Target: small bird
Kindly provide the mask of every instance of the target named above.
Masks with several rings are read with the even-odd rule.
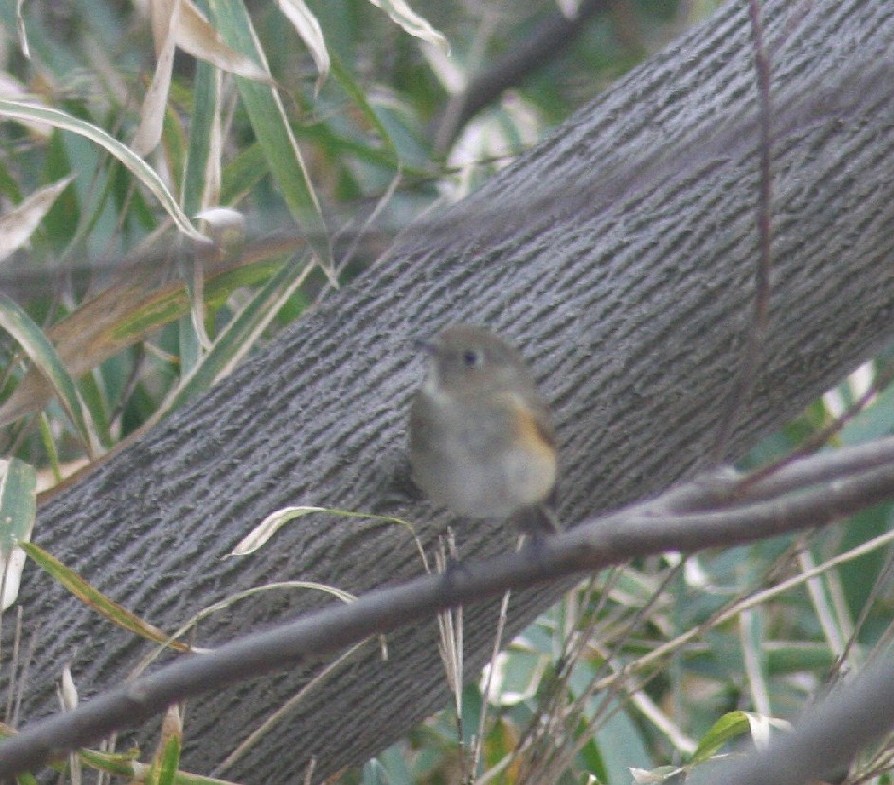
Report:
[[[448,327],[433,340],[418,342],[430,355],[429,371],[412,404],[409,425],[410,458],[414,482],[434,501],[465,517],[514,519],[522,530],[537,536],[557,528],[553,518],[543,505],[552,495],[556,483],[557,461],[554,432],[548,407],[540,395],[521,355],[510,345],[484,327],[461,323]]]

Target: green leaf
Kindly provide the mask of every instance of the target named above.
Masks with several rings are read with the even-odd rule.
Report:
[[[74,176],[70,175],[36,191],[23,201],[0,217],[0,262],[27,243],[60,194],[68,187]]]
[[[202,197],[206,184],[209,158],[213,147],[214,126],[218,116],[219,89],[218,84],[219,76],[217,70],[201,60],[196,66],[190,129],[185,171],[183,173],[182,198],[184,209],[187,214],[193,216],[204,207]]]
[[[73,380],[52,345],[38,325],[8,296],[0,292],[0,326],[8,332],[18,343],[28,357],[49,381],[78,433],[83,443],[91,454],[98,450],[98,441],[88,415]]]
[[[20,551],[16,550],[17,544],[29,540],[34,525],[36,510],[35,491],[36,479],[33,467],[17,459],[13,458],[8,460],[0,460],[0,581],[2,581],[2,594],[0,594],[0,611],[7,608],[16,600],[24,559]]]
[[[163,722],[163,739],[162,748],[153,761],[146,779],[146,785],[173,785],[177,780],[182,744],[182,731],[179,718],[179,710],[176,706],[170,708]],[[172,725],[177,726],[174,731],[169,730]]]
[[[269,163],[269,169],[281,192],[289,209],[308,241],[323,269],[332,282],[336,284],[328,233],[317,197],[278,93],[275,89],[237,76],[236,82],[253,129]],[[253,57],[267,69],[266,59],[261,49],[249,16],[241,0],[210,0],[209,8],[216,27],[227,44],[240,53]]]
[[[751,724],[747,712],[735,711],[727,713],[720,717],[702,738],[692,758],[692,764],[702,763],[713,757],[726,743],[743,735],[751,733]]]
[[[185,644],[171,640],[168,634],[143,620],[97,590],[79,574],[64,565],[49,553],[33,543],[20,542],[19,547],[39,566],[82,602],[116,625],[158,644],[165,645],[182,652],[190,652],[190,647]]]
[[[364,91],[338,57],[333,53],[332,58],[332,74],[345,92],[351,99],[362,113],[364,118],[374,129],[384,144],[389,157],[393,159],[393,166],[399,166],[399,159],[396,147],[392,138],[379,116],[369,102]]]
[[[208,241],[204,235],[195,229],[159,176],[150,166],[131,149],[111,136],[101,128],[60,110],[22,102],[0,99],[0,116],[10,119],[28,122],[42,122],[54,127],[77,134],[101,146],[117,159],[153,193],[183,233],[195,240],[202,242]]]
[[[230,322],[189,376],[168,397],[154,417],[154,423],[199,393],[209,388],[219,379],[228,374],[239,361],[249,350],[285,301],[303,281],[313,268],[313,264],[305,264],[302,269],[298,261],[293,260],[282,267]]]

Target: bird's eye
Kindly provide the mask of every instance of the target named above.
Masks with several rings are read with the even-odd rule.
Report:
[[[467,349],[463,351],[462,360],[466,368],[475,368],[480,366],[483,362],[483,355],[479,350],[473,349]]]

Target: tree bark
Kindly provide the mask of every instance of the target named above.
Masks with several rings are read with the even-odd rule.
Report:
[[[746,3],[736,1],[624,79],[471,198],[443,211],[398,242],[387,258],[267,347],[195,404],[178,413],[41,511],[34,539],[124,605],[170,631],[201,608],[248,587],[301,577],[357,593],[420,573],[420,559],[403,528],[318,514],[291,523],[255,556],[220,560],[267,513],[292,503],[394,513],[416,522],[424,543],[453,522],[464,558],[489,556],[513,546],[516,534],[498,523],[457,521],[424,502],[388,500],[402,471],[408,401],[424,369],[409,340],[461,319],[486,323],[520,346],[553,404],[562,459],[559,516],[566,523],[654,492],[704,466],[749,332],[757,239],[757,101]],[[773,0],[765,5],[766,37],[773,65],[774,135],[774,261],[770,326],[747,411],[741,412],[728,450],[731,457],[789,418],[891,338],[894,318],[894,5],[867,0],[812,4]],[[433,621],[389,637],[386,663],[374,641],[328,677],[223,776],[251,783],[295,780],[314,756],[316,779],[367,759],[447,701]],[[42,575],[30,569],[23,587],[26,626],[41,631],[23,712],[26,722],[54,708],[51,681],[70,660],[83,699],[124,679],[148,647],[102,621]],[[206,773],[315,672],[298,669],[282,677],[250,683],[189,705],[184,767]],[[278,590],[252,598],[200,623],[196,643],[208,646],[332,602],[319,592]],[[475,678],[489,651],[498,611],[492,602],[466,609],[466,676]],[[564,587],[513,596],[507,634],[522,630]]]

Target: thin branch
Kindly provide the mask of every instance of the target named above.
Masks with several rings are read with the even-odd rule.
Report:
[[[871,589],[862,605],[857,619],[853,625],[850,635],[843,650],[837,659],[829,675],[830,679],[838,679],[845,663],[850,664],[850,658],[862,655],[862,651],[858,651],[854,656],[850,653],[856,648],[865,625],[882,591],[886,590],[890,583],[891,575],[894,568],[894,554],[889,549],[886,555],[882,569],[878,571]],[[886,643],[883,637],[877,640],[877,646],[883,647]],[[889,621],[889,631],[891,623]]]
[[[137,725],[176,702],[281,669],[319,659],[374,634],[390,632],[413,621],[427,619],[442,610],[558,578],[594,571],[633,557],[670,551],[694,552],[711,547],[726,547],[830,523],[873,504],[894,499],[894,458],[880,467],[841,473],[837,481],[778,498],[745,503],[735,508],[680,515],[660,514],[668,509],[661,498],[594,520],[533,547],[484,562],[467,563],[442,575],[426,575],[399,586],[370,592],[349,605],[326,608],[270,630],[238,639],[207,655],[188,657],[85,703],[73,711],[37,722],[19,735],[0,744],[0,780],[41,765],[67,751],[92,742],[116,730]],[[894,455],[894,437],[840,452],[859,455],[872,451]],[[690,485],[712,496],[711,480],[700,479]],[[803,459],[808,466],[821,464],[825,455]]]
[[[435,137],[435,149],[443,154],[454,140],[464,124],[483,108],[498,99],[505,90],[520,83],[531,73],[560,56],[582,32],[591,17],[608,9],[609,0],[584,0],[572,19],[557,11],[544,20],[526,40],[513,47],[487,70],[476,76],[462,93],[451,99],[439,123]]]
[[[771,71],[769,59],[763,39],[763,26],[761,15],[760,0],[748,0],[755,68],[760,106],[759,118],[760,140],[760,184],[756,219],[758,228],[760,256],[755,271],[755,289],[752,328],[731,395],[724,408],[713,453],[715,462],[722,460],[736,423],[751,392],[756,370],[767,332],[770,295],[771,291],[770,276],[772,264],[772,182],[771,160],[772,100],[770,86]]]
[[[842,554],[828,560],[812,570],[794,576],[769,588],[759,591],[718,610],[708,619],[660,645],[630,663],[623,673],[614,674],[598,679],[593,686],[593,691],[608,689],[616,683],[621,675],[625,676],[645,671],[649,666],[659,662],[688,643],[702,637],[708,630],[716,628],[747,610],[766,603],[772,599],[784,594],[794,587],[803,584],[812,577],[821,575],[827,571],[887,545],[894,539],[894,532],[888,532]]]
[[[685,484],[661,496],[666,508],[675,513],[692,512],[719,507],[732,507],[745,501],[754,502],[765,501],[812,486],[835,482],[841,478],[889,465],[894,458],[894,441],[889,437],[854,447],[822,453],[812,458],[806,456],[794,461],[788,460],[778,466],[775,474],[767,476],[763,468],[744,476],[731,472],[721,472],[705,480]]]
[[[222,776],[229,770],[253,747],[261,741],[274,725],[287,719],[288,715],[295,710],[306,697],[309,692],[321,684],[347,662],[364,643],[358,642],[329,663],[317,673],[281,706],[252,730],[213,771],[211,776],[217,778]]]
[[[894,660],[889,657],[870,667],[850,683],[840,687],[824,701],[806,712],[793,731],[774,740],[766,751],[755,752],[735,762],[720,766],[711,781],[727,785],[801,785],[807,781],[826,780],[834,776],[869,742],[879,737],[891,728],[894,717],[891,708],[894,703]]]
[[[777,474],[779,469],[797,459],[819,450],[861,412],[890,384],[894,381],[894,364],[890,364],[876,371],[875,377],[866,391],[850,406],[830,423],[811,436],[790,453],[750,474],[746,480],[748,484],[754,483],[771,475]]]

